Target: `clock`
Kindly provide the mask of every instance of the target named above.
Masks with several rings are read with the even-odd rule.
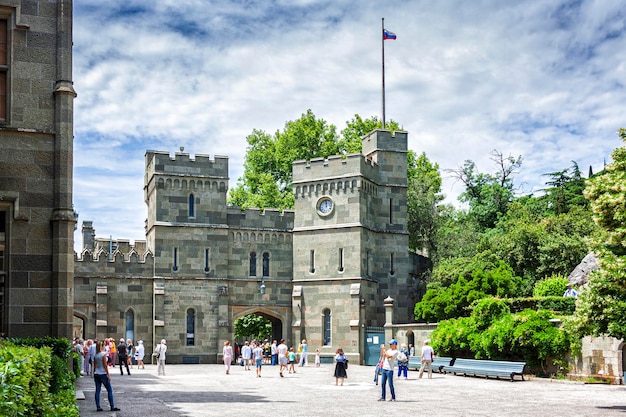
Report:
[[[321,198],[318,204],[318,210],[320,214],[326,216],[330,214],[333,210],[334,206],[333,202],[330,198],[326,197],[322,198]]]

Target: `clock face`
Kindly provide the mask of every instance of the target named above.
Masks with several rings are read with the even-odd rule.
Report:
[[[322,200],[319,205],[319,210],[321,214],[328,215],[333,209],[333,204],[332,200],[331,200],[327,198],[327,199]]]

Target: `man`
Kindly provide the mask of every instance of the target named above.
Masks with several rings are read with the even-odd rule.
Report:
[[[382,391],[381,396],[378,401],[385,401],[386,395],[386,384],[389,382],[391,397],[389,401],[396,401],[395,391],[393,383],[393,377],[395,364],[398,353],[397,348],[397,339],[392,339],[389,343],[389,350],[385,349],[385,345],[381,345],[381,357],[383,358],[382,379],[381,388],[382,386]]]
[[[253,345],[252,354],[254,359],[257,377],[261,377],[261,373],[263,361],[263,356],[264,354],[263,349],[260,344],[260,343],[257,345],[253,343]]]
[[[157,361],[157,372],[159,376],[165,376],[165,369],[166,353],[167,349],[166,340],[162,339],[160,343],[156,346],[154,351],[156,355]]]
[[[425,367],[428,367],[428,378],[431,379],[432,377],[432,362],[434,358],[434,350],[429,344],[427,339],[423,344],[421,358],[421,365],[419,375],[419,377],[421,380]]]
[[[244,366],[244,370],[250,370],[250,368],[252,357],[252,349],[250,346],[248,341],[245,341],[243,346],[241,350],[241,353]]]
[[[288,361],[287,352],[288,354],[288,348],[286,344],[285,343],[284,339],[281,339],[281,341],[277,348],[278,362],[280,366],[279,367],[279,373],[282,378],[283,376],[283,369],[287,369]]]
[[[120,342],[117,346],[119,366],[121,375],[123,375],[123,366],[125,366],[127,371],[127,373],[130,377],[130,374],[128,362],[128,348],[123,337],[122,339],[121,337]]]
[[[275,340],[273,340],[271,347],[271,365],[273,366],[277,365],[277,357],[278,359],[277,350],[277,341]]]

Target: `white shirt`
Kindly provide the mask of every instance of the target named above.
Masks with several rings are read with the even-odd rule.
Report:
[[[395,365],[398,352],[399,351],[394,348],[385,351],[387,355],[384,359],[383,364],[383,369],[386,370],[394,370]],[[386,357],[390,355],[393,357],[390,357],[392,358]]]
[[[431,360],[431,362],[434,358],[434,351],[432,347],[428,345],[424,345],[422,348],[422,352],[421,359],[424,360]]]

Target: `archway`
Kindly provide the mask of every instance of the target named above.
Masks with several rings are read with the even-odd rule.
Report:
[[[82,317],[75,314],[74,313],[73,320],[73,329],[72,333],[74,339],[75,338],[85,339],[85,319]]]

